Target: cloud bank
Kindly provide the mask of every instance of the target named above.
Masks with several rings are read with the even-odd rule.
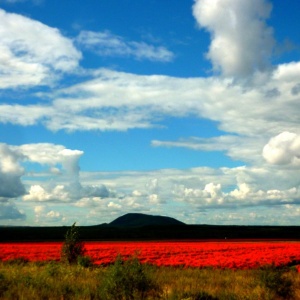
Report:
[[[38,144],[26,144],[18,146],[14,146],[0,143],[0,195],[1,219],[24,219],[26,215],[18,210],[14,202],[19,198],[26,202],[47,203],[47,202],[60,203],[70,203],[75,202],[84,197],[96,197],[105,198],[109,196],[110,192],[103,184],[91,185],[81,185],[79,175],[79,160],[84,151],[68,149],[61,145],[57,145],[48,143],[40,143]],[[33,165],[33,170],[28,175],[22,164],[37,164],[45,168],[40,171],[34,171],[35,167]],[[41,171],[45,180],[39,181],[36,177],[41,175]],[[32,185],[30,180],[26,179],[26,177],[34,178]]]

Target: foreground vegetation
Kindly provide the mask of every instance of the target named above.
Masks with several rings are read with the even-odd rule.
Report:
[[[169,267],[159,267],[152,265],[142,264],[137,255],[124,259],[119,255],[113,264],[106,266],[94,265],[91,258],[87,256],[84,244],[79,238],[79,232],[75,222],[66,233],[64,243],[62,244],[60,261],[42,261],[32,262],[25,258],[16,258],[0,262],[0,299],[28,299],[32,300],[39,299],[87,299],[94,300],[98,299],[127,300],[159,299],[186,300],[210,300],[261,299],[300,299],[300,276],[295,266],[270,266],[255,270],[199,268]]]
[[[203,269],[160,267],[156,267],[142,264],[134,257],[125,262],[119,257],[113,265],[107,266],[93,266],[87,257],[78,258],[77,264],[68,264],[60,262],[28,262],[23,259],[17,259],[0,263],[0,299],[92,299],[174,299],[196,300],[203,299],[250,299],[300,299],[300,276],[295,268],[282,268],[268,267],[258,270]]]

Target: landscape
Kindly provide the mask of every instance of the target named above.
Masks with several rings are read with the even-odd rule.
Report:
[[[16,228],[10,227],[0,228],[1,237],[0,248],[0,299],[166,299],[300,299],[300,247],[299,228],[269,227],[265,226],[253,228],[234,226],[229,227],[202,225],[189,225],[170,217],[133,213],[128,213],[109,223],[85,228],[76,226],[52,228]],[[176,232],[182,232],[182,236],[190,237],[185,239],[174,238]],[[69,261],[65,260],[63,253],[67,244]],[[107,240],[107,232],[113,232],[111,240]],[[283,238],[289,231],[291,238]],[[188,230],[189,226],[193,227],[192,232]]]
[[[30,0],[0,0],[0,300],[239,300],[300,300],[300,33],[300,0]]]

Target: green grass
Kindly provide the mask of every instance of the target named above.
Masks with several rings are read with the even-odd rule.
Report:
[[[33,300],[38,299],[78,299],[82,300],[89,299],[139,299],[201,300],[206,299],[232,300],[241,299],[255,300],[274,299],[300,299],[300,275],[293,268],[277,269],[273,267],[256,270],[226,270],[161,267],[142,265],[133,257],[129,262],[125,262],[119,258],[115,264],[107,267],[76,265],[70,265],[57,262],[43,262],[33,263],[22,259],[6,262],[0,262],[0,299],[20,299],[24,300],[29,299]]]

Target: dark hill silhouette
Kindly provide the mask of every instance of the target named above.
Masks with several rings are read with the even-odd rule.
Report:
[[[133,227],[154,226],[161,226],[180,225],[184,225],[186,224],[182,222],[170,217],[162,216],[157,216],[138,213],[128,213],[116,219],[110,223],[109,222],[109,226],[124,227]]]
[[[108,224],[107,223],[90,226],[80,226],[80,238],[84,241],[119,241],[160,240],[192,240],[225,239],[229,240],[240,239],[265,239],[300,240],[300,226],[250,226],[224,225],[186,224],[173,218],[161,216],[157,216],[135,213],[129,213],[118,218]],[[50,241],[64,241],[66,232],[70,228],[66,226],[50,227],[44,227],[0,226],[0,242],[11,242],[15,241],[19,242]]]

